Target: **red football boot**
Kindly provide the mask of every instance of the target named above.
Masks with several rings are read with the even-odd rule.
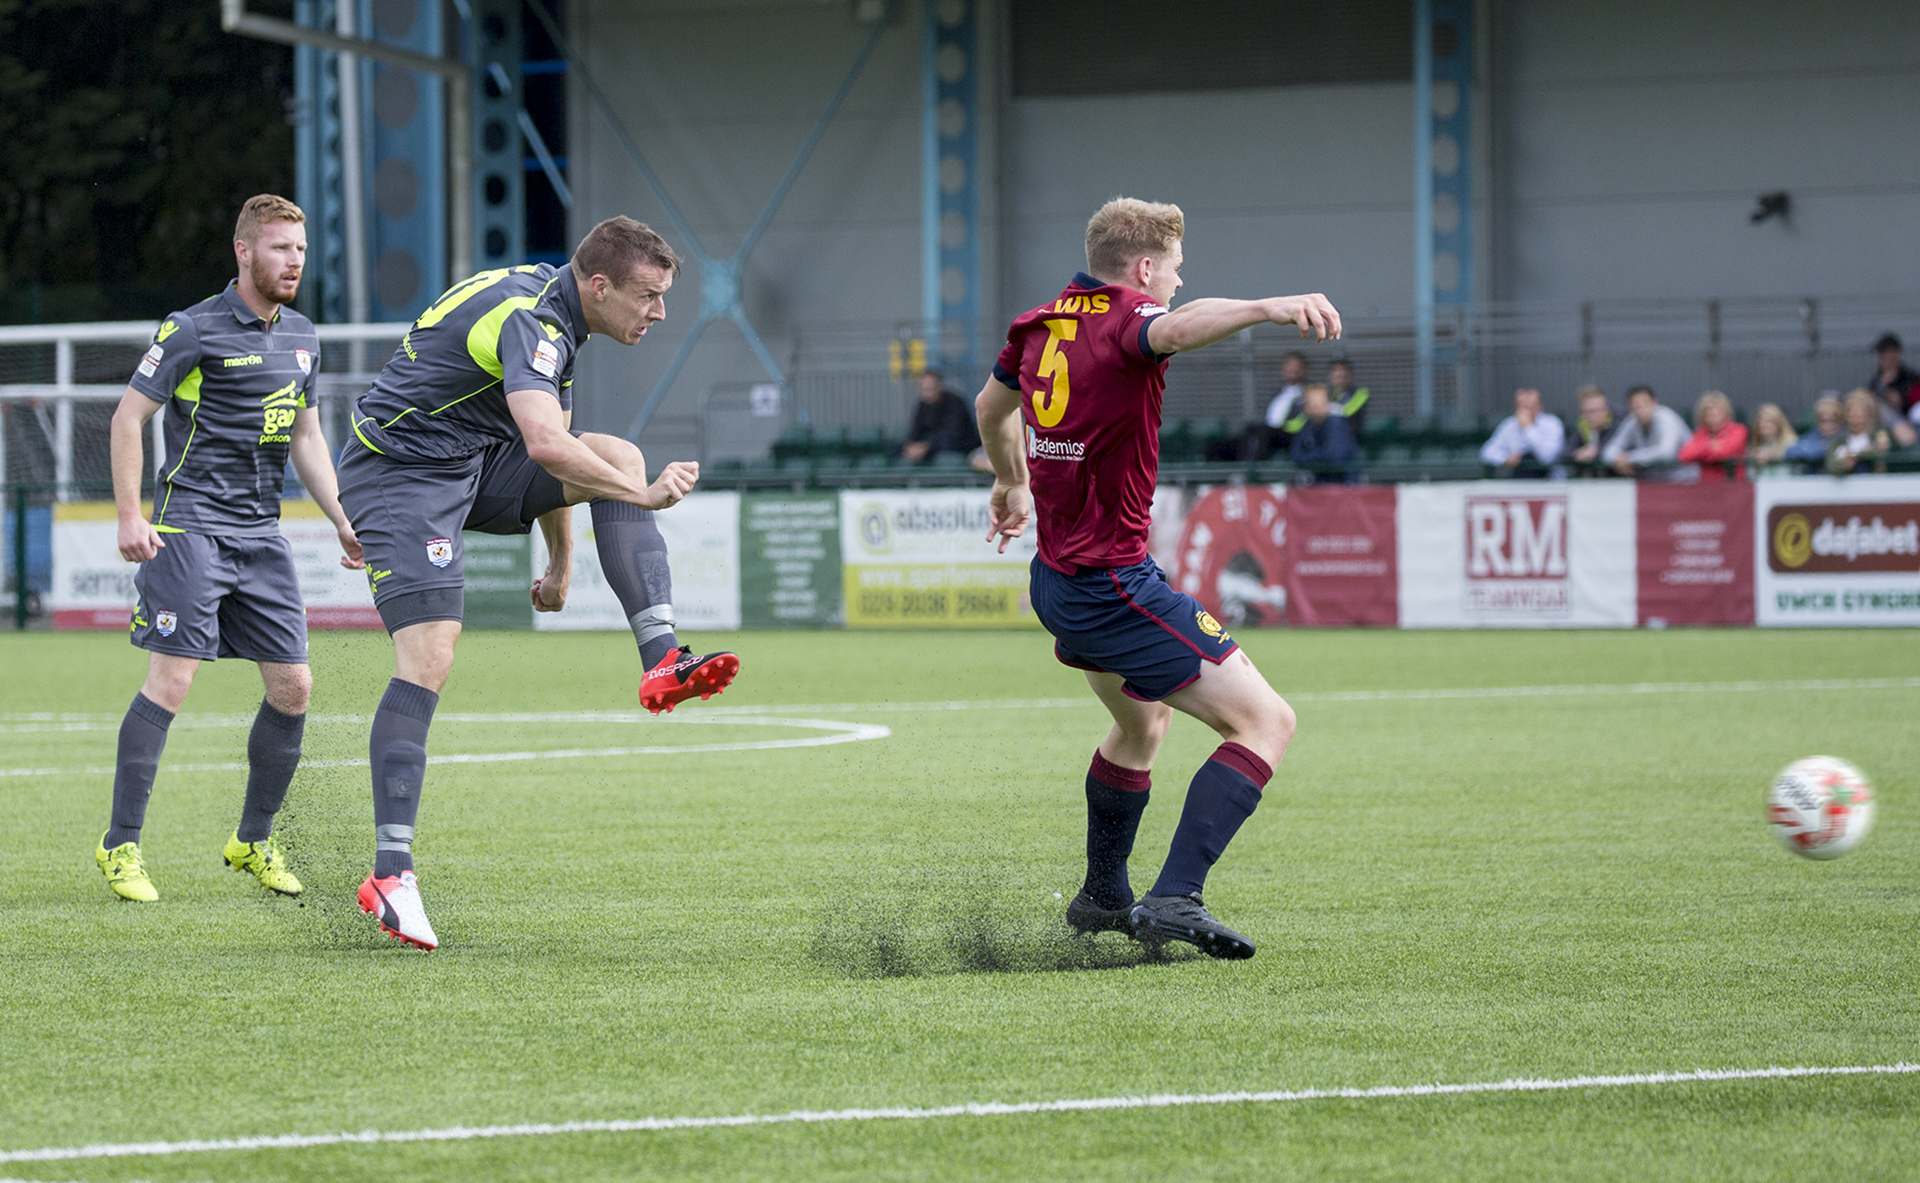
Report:
[[[740,663],[736,655],[724,651],[702,656],[693,654],[687,646],[667,653],[645,676],[639,694],[641,705],[652,714],[671,712],[675,705],[696,695],[705,700],[724,690],[738,674]]]

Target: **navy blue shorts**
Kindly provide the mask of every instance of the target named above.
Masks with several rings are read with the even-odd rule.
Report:
[[[1218,664],[1237,649],[1237,643],[1196,599],[1171,587],[1152,558],[1122,568],[1086,568],[1068,577],[1034,558],[1032,565],[1031,598],[1036,617],[1055,638],[1055,654],[1062,663],[1079,669],[1120,674],[1125,694],[1144,701],[1159,701],[1199,678],[1203,661]]]

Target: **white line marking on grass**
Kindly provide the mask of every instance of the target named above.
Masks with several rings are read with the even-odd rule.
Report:
[[[1836,692],[1920,689],[1920,678],[1901,678],[1560,685],[1288,692],[1285,696],[1292,702],[1426,701],[1431,700],[1787,692]],[[510,712],[439,712],[436,723],[684,723],[706,717],[739,717],[795,712],[928,712],[1051,709],[1100,706],[1097,699],[1085,696],[1060,698],[696,706],[691,715],[656,719],[639,710],[597,710]],[[0,734],[118,730],[124,714],[19,712],[0,714]],[[252,723],[252,713],[181,714],[171,726],[178,729],[239,727]],[[373,717],[362,714],[310,715],[310,722],[321,724],[367,724]]]
[[[440,754],[428,756],[429,765],[504,763],[549,759],[570,759],[751,751],[827,746],[887,738],[892,730],[882,725],[777,716],[705,718],[695,716],[673,721],[677,725],[765,726],[802,728],[830,732],[820,736],[720,743],[528,750],[524,751]],[[0,778],[63,775],[113,775],[113,767],[88,767],[80,768],[0,768]],[[164,765],[171,772],[244,771],[251,767],[245,762]],[[310,769],[366,767],[366,760],[341,759],[333,760],[303,760],[300,767]]]
[[[0,1152],[0,1162],[54,1161],[318,1147],[331,1145],[434,1142],[594,1133],[644,1132],[788,1124],[824,1124],[1221,1105],[1290,1103],[1303,1101],[1400,1099],[1469,1094],[1545,1092],[1600,1088],[1817,1077],[1920,1074],[1920,1064],[1901,1062],[1883,1065],[1703,1070],[1545,1079],[1515,1078],[1491,1082],[1200,1094],[1163,1094],[1013,1103],[989,1102],[923,1108],[903,1107],[817,1111],[798,1110],[780,1114],[702,1116],[463,1127],[405,1131],[369,1131],[308,1135],[293,1134],[164,1142],[126,1143]]]

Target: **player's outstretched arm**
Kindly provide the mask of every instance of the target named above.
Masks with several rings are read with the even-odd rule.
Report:
[[[364,569],[361,545],[338,499],[337,477],[316,407],[297,409],[290,431],[289,457],[303,485],[335,527],[343,552],[340,562],[347,569]]]
[[[1193,300],[1162,316],[1155,318],[1148,327],[1148,341],[1155,353],[1163,355],[1202,348],[1260,323],[1297,324],[1303,337],[1312,336],[1317,340],[1339,339],[1343,330],[1338,312],[1323,294],[1310,294],[1253,300],[1206,298]]]
[[[124,560],[137,563],[151,560],[166,544],[141,512],[140,491],[144,463],[143,446],[144,429],[163,404],[129,386],[117,407],[110,423],[110,462],[118,519],[117,546]]]
[[[566,485],[595,497],[623,501],[651,511],[670,507],[684,498],[698,480],[698,464],[672,462],[660,471],[651,485],[642,485],[606,461],[567,430],[566,417],[553,393],[544,390],[524,389],[507,394],[509,410],[522,433],[530,458]]]
[[[990,530],[987,541],[999,540],[998,551],[1004,553],[1010,542],[1024,533],[1031,519],[1032,509],[1028,472],[1021,444],[1022,434],[1021,393],[990,376],[976,399],[977,418],[983,445],[996,477],[990,501]]]

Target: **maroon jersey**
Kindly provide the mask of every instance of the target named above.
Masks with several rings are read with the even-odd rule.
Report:
[[[1084,567],[1123,567],[1145,560],[1159,457],[1158,446],[1166,358],[1154,354],[1148,341],[1147,325],[1168,310],[1140,291],[1101,282],[1082,271],[1055,301],[1016,318],[993,372],[998,381],[1020,391],[1040,557],[1048,566],[1070,575]]]

